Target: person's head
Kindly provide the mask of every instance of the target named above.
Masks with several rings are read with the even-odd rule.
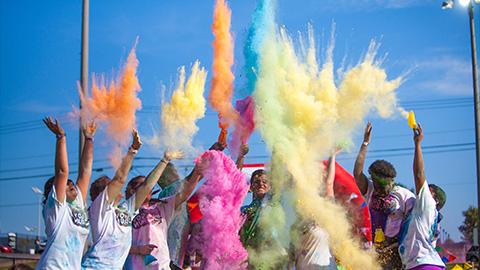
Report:
[[[135,194],[137,190],[145,181],[145,176],[137,176],[133,178],[128,182],[125,192],[125,196],[127,200],[128,199]],[[146,201],[150,200],[151,195],[150,193],[147,197]]]
[[[97,197],[99,195],[102,193],[110,182],[112,180],[107,176],[103,175],[98,178],[91,184],[90,189],[90,197],[93,202]]]
[[[446,194],[443,189],[442,189],[436,185],[432,184],[429,184],[429,188],[431,193],[433,197],[436,202],[436,206],[437,210],[440,210],[445,205],[446,201]]]
[[[393,188],[395,182],[394,178],[396,177],[396,171],[393,165],[387,161],[383,160],[375,160],[370,166],[368,170],[372,180],[374,187],[374,192],[381,196],[383,195],[385,196],[389,194]]]
[[[170,162],[169,162],[163,172],[158,182],[159,186],[163,189],[174,182],[180,179],[180,177],[174,165]]]
[[[250,188],[253,194],[254,199],[255,198],[262,198],[269,192],[271,187],[269,181],[268,182],[266,171],[262,169],[255,170],[252,174],[250,182]]]
[[[66,201],[68,202],[72,202],[76,199],[77,195],[77,190],[75,189],[75,185],[73,181],[72,180],[68,179],[67,183],[66,194]],[[44,198],[43,203],[45,204],[50,193],[53,187],[55,177],[50,177],[44,185],[44,195],[43,193]]]

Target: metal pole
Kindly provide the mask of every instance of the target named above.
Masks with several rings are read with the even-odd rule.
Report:
[[[85,96],[88,90],[88,54],[89,48],[88,50],[89,17],[89,0],[83,0],[82,17],[82,22],[81,53],[81,80],[80,82],[81,90]],[[79,161],[80,161],[85,140],[82,130],[83,120],[80,115],[79,136]],[[80,170],[81,162],[77,162],[79,163],[79,168]],[[80,109],[81,107],[81,101],[80,103]]]
[[[38,199],[38,220],[37,235],[39,242],[40,240],[40,234],[41,228],[40,230],[41,224],[41,203],[42,197],[39,195],[37,195]]]
[[[479,103],[478,78],[477,64],[476,49],[476,45],[475,28],[474,19],[473,0],[471,0],[468,7],[469,19],[470,28],[471,50],[472,71],[473,81],[474,106],[475,114],[475,118],[476,152],[476,160],[477,182],[477,208],[480,208],[480,128],[479,124],[480,116],[479,107]],[[477,231],[480,230],[480,227],[477,227]]]

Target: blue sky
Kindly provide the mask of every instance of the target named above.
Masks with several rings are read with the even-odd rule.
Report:
[[[427,0],[278,0],[278,22],[286,26],[291,33],[305,32],[309,22],[314,26],[319,48],[324,48],[328,41],[332,24],[336,24],[335,62],[338,68],[345,56],[347,64],[355,64],[366,51],[371,38],[381,42],[380,55],[388,54],[384,65],[391,79],[410,70],[406,81],[398,91],[400,102],[408,109],[413,108],[426,133],[424,146],[432,146],[425,154],[426,173],[429,181],[444,187],[448,195],[443,225],[454,239],[459,239],[458,227],[462,220],[461,211],[476,203],[474,130],[468,21],[466,10],[460,6],[448,11],[440,10],[441,1]],[[0,134],[0,233],[14,231],[26,233],[24,226],[37,226],[37,199],[31,190],[32,185],[41,187],[53,170],[54,138],[40,121],[43,116],[50,115],[64,119],[67,132],[71,172],[76,170],[78,157],[76,125],[67,119],[67,114],[78,101],[76,84],[80,73],[80,49],[81,1],[0,1]],[[145,109],[138,114],[140,134],[151,135],[151,125],[158,125],[158,114],[151,106],[159,106],[161,85],[173,86],[178,67],[185,65],[190,66],[197,58],[210,70],[212,56],[210,27],[212,20],[213,0],[153,1],[104,0],[90,2],[90,72],[112,74],[122,63],[138,35],[139,80],[142,87],[141,98]],[[371,117],[374,127],[368,162],[384,157],[396,166],[398,173],[397,181],[412,187],[412,151],[395,149],[413,147],[411,133],[403,119],[382,120]],[[236,53],[235,71],[238,83],[242,81],[242,48],[255,1],[251,0],[231,0],[230,4],[233,12],[232,26],[235,37]],[[195,139],[195,145],[207,147],[217,138],[216,116],[210,109],[205,118],[199,122],[200,130]],[[255,133],[250,142],[251,150],[246,162],[266,162],[267,151],[259,135]],[[108,167],[106,141],[101,131],[96,141],[94,168]],[[139,173],[146,174],[156,161],[151,159],[135,160],[132,176]],[[346,153],[339,157],[340,163],[351,171],[355,153]],[[162,153],[147,146],[141,149],[138,157],[159,157]],[[100,172],[94,172],[94,177],[104,174],[113,175],[113,171],[107,168]],[[360,144],[362,130],[359,130],[355,143]],[[477,10],[477,28],[479,15]]]

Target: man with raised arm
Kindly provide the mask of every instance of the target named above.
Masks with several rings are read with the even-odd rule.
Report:
[[[396,171],[393,165],[387,161],[383,160],[377,160],[372,163],[368,169],[369,179],[363,172],[367,149],[370,143],[372,128],[371,123],[368,123],[365,129],[363,140],[360,150],[355,162],[353,174],[357,185],[365,200],[369,208],[371,217],[373,237],[375,244],[376,250],[379,255],[379,261],[383,269],[402,269],[402,265],[400,257],[398,253],[398,237],[401,226],[413,206],[415,201],[415,197],[413,193],[407,189],[395,184]]]
[[[405,269],[426,270],[440,270],[445,269],[445,265],[435,249],[435,238],[438,231],[438,224],[442,217],[439,211],[444,205],[446,201],[446,194],[441,188],[435,185],[427,183],[424,170],[424,161],[421,147],[421,143],[424,137],[422,128],[419,124],[418,127],[413,130],[414,134],[415,151],[414,155],[413,168],[416,195],[416,199],[414,207],[403,226],[400,238],[400,245],[399,250]]]

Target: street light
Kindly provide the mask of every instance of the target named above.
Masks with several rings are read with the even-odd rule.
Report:
[[[476,161],[477,183],[477,208],[480,209],[480,129],[479,122],[480,118],[479,107],[479,100],[480,100],[478,88],[478,72],[477,68],[476,45],[475,31],[474,16],[474,4],[480,4],[480,0],[459,0],[459,3],[463,6],[468,6],[469,22],[470,30],[471,52],[472,71],[473,81],[474,106],[476,145]],[[454,4],[454,0],[448,0],[441,5],[443,9],[453,8]],[[476,250],[471,249],[471,251],[476,252],[478,257],[478,239],[476,240],[474,239],[476,246]],[[480,226],[477,224],[477,239],[480,232]]]
[[[36,194],[37,194],[38,198],[38,218],[37,235],[37,236],[40,241],[40,236],[41,218],[41,201],[43,197],[43,192],[37,187],[31,187],[32,191]]]

